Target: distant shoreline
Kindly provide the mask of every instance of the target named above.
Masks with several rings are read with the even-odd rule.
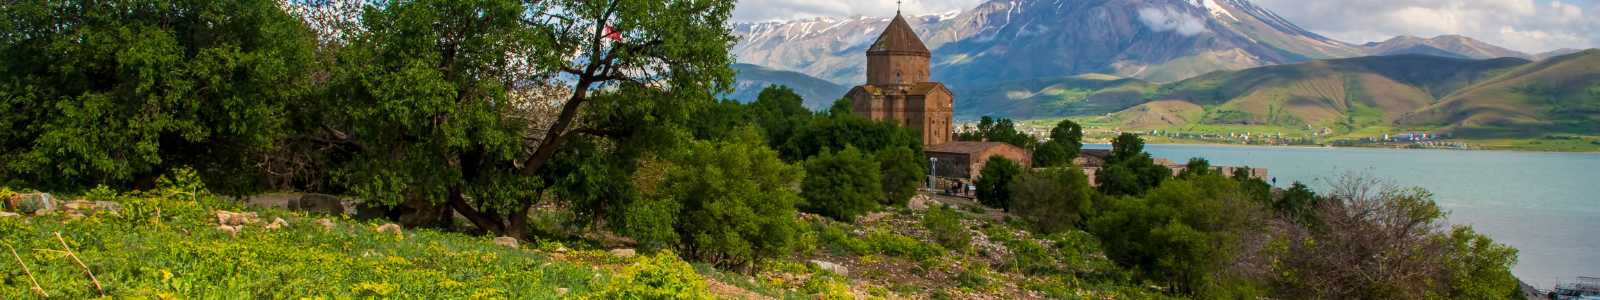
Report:
[[[1398,147],[1368,146],[1308,145],[1289,145],[1255,144],[1218,143],[1200,142],[1178,142],[1165,141],[1161,142],[1148,142],[1147,145],[1197,146],[1245,147],[1266,148],[1292,148],[1315,149],[1363,149],[1386,150],[1426,150],[1451,151],[1498,152],[1545,153],[1600,154],[1600,144],[1591,149],[1579,150],[1560,150],[1534,149],[1511,147],[1481,148],[1420,148]],[[1109,141],[1095,141],[1084,145],[1109,145]]]

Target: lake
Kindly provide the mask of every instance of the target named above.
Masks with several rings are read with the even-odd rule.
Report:
[[[1439,205],[1450,212],[1449,223],[1466,224],[1500,242],[1519,248],[1519,262],[1513,269],[1514,275],[1537,287],[1547,289],[1559,282],[1570,282],[1581,276],[1600,276],[1600,154],[1491,151],[1419,150],[1351,148],[1257,147],[1216,145],[1147,145],[1146,150],[1154,156],[1182,163],[1193,157],[1204,157],[1214,165],[1266,167],[1280,188],[1298,180],[1320,192],[1326,191],[1330,180],[1338,175],[1353,172],[1385,179],[1403,186],[1422,187],[1434,193]],[[1110,145],[1085,145],[1091,149],[1107,149]]]

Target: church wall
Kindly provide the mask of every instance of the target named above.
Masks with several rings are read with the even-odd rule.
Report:
[[[926,54],[920,55],[912,55],[897,53],[893,54],[868,54],[867,85],[906,85],[929,81],[930,58]]]

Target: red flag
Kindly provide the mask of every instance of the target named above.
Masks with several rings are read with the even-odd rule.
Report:
[[[606,25],[604,29],[604,37],[611,40],[616,41],[621,41],[622,37],[621,33],[614,28],[608,25]]]

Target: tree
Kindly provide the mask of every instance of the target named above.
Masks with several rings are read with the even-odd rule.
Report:
[[[1273,204],[1272,208],[1277,211],[1288,219],[1304,224],[1309,224],[1312,220],[1310,218],[1314,216],[1311,212],[1317,205],[1319,197],[1307,186],[1297,181],[1292,184],[1290,188],[1284,191]]]
[[[802,200],[793,186],[803,177],[801,168],[784,163],[773,150],[769,149],[755,129],[743,128],[727,141],[697,141],[692,143],[680,158],[674,159],[662,180],[653,184],[661,185],[660,193],[645,196],[656,201],[642,201],[626,210],[629,232],[644,245],[666,245],[679,244],[680,251],[687,257],[723,266],[748,267],[758,260],[785,255],[797,234],[796,205]]]
[[[997,119],[987,116],[983,116],[978,125],[977,131],[959,134],[956,139],[967,141],[987,141],[1007,143],[1025,149],[1035,149],[1038,141],[1027,135],[1016,130],[1014,121],[1007,119]]]
[[[1172,175],[1171,170],[1165,166],[1155,164],[1154,159],[1147,153],[1143,153],[1143,141],[1138,136],[1128,133],[1124,133],[1113,140],[1112,154],[1108,157],[1106,166],[1096,175],[1100,185],[1100,190],[1107,195],[1139,195],[1150,189],[1155,188]]]
[[[806,175],[802,183],[802,195],[806,201],[802,206],[802,210],[847,222],[852,221],[855,217],[877,208],[883,196],[882,179],[878,165],[871,157],[852,146],[846,146],[843,150],[835,152],[824,152],[809,159],[804,162]]]
[[[806,124],[813,116],[812,112],[804,106],[802,97],[789,87],[781,85],[771,85],[761,91],[756,100],[749,105],[749,115],[761,128],[768,141],[768,145],[776,150],[792,137],[795,131]]]
[[[888,206],[905,206],[916,193],[918,187],[924,179],[927,172],[922,155],[907,147],[895,147],[878,151],[875,155],[882,177],[883,199],[882,204]]]
[[[1071,229],[1079,223],[1081,217],[1091,210],[1091,199],[1094,193],[1084,172],[1074,166],[1073,168],[1057,168],[1025,173],[1017,178],[1011,185],[1014,199],[1012,204],[1015,214],[1032,224],[1037,231],[1044,234],[1061,232]]]
[[[1087,224],[1088,230],[1102,240],[1107,256],[1120,265],[1131,268],[1146,279],[1162,283],[1181,293],[1196,295],[1200,298],[1254,298],[1260,294],[1254,285],[1260,279],[1251,274],[1263,273],[1249,267],[1268,263],[1262,260],[1261,249],[1250,247],[1271,239],[1264,236],[1267,231],[1261,230],[1264,211],[1258,204],[1241,195],[1237,182],[1220,176],[1205,176],[1190,179],[1166,181],[1142,197],[1123,197],[1109,201]]]
[[[283,135],[284,107],[306,96],[315,39],[299,20],[278,8],[278,1],[258,0],[222,1],[140,1],[136,2],[74,1],[12,1],[0,7],[0,68],[0,136],[0,178],[47,189],[78,190],[102,184],[115,187],[152,187],[157,177],[183,165],[192,166],[209,180],[207,185],[228,193],[244,193],[258,188],[249,165]]]
[[[1182,179],[1194,178],[1202,176],[1214,175],[1214,172],[1208,160],[1197,157],[1189,160],[1185,168],[1178,177]]]
[[[1112,152],[1108,159],[1108,163],[1118,161],[1131,159],[1135,159],[1144,154],[1144,141],[1136,135],[1131,133],[1123,133],[1112,140]]]
[[[893,123],[876,121],[848,114],[816,118],[798,130],[780,150],[786,161],[801,161],[826,151],[839,151],[848,146],[855,147],[864,152],[872,153],[891,148],[906,148],[916,153],[922,153],[921,136],[914,130],[902,127]]]
[[[1241,187],[1252,199],[1266,203],[1271,201],[1272,186],[1263,180],[1254,176],[1249,166],[1234,168],[1230,177],[1235,180],[1241,182]]]
[[[842,98],[833,102],[830,106],[828,113],[829,116],[838,117],[853,115],[853,100],[846,98]]]
[[[1067,165],[1072,163],[1073,159],[1077,158],[1081,152],[1083,131],[1080,125],[1070,120],[1062,120],[1050,132],[1050,141],[1040,144],[1034,154],[1035,166],[1042,167],[1051,167]]]
[[[990,207],[1003,209],[1009,211],[1013,200],[1012,183],[1017,176],[1021,175],[1024,171],[1021,165],[1011,160],[1001,156],[991,156],[985,164],[976,183],[977,197],[980,203]]]
[[[446,206],[488,233],[524,237],[529,208],[551,190],[579,203],[583,214],[602,220],[638,197],[630,188],[606,188],[598,184],[629,177],[641,158],[685,140],[682,125],[691,113],[728,89],[732,79],[730,47],[735,40],[725,25],[734,4],[730,1],[550,1],[533,4],[511,0],[419,0],[368,7],[340,50],[328,97],[322,105],[329,113],[320,135],[332,145],[351,150],[350,161],[339,166],[336,177],[357,196],[381,203],[399,203],[409,194]],[[549,86],[561,93],[529,93]]]

